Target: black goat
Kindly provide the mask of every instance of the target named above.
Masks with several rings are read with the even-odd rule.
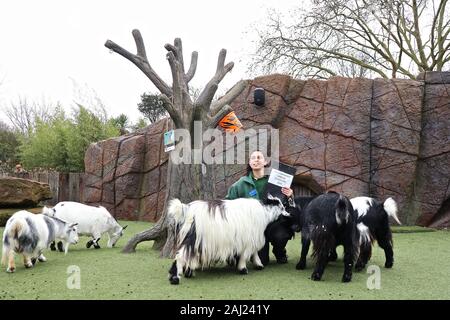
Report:
[[[367,197],[357,197],[350,200],[355,211],[358,215],[358,224],[362,223],[365,228],[359,228],[362,233],[362,241],[360,249],[360,254],[357,262],[355,266],[355,271],[361,271],[367,264],[371,257],[373,241],[376,240],[385,253],[385,268],[392,268],[394,260],[393,253],[393,245],[392,234],[389,223],[389,216],[393,218],[398,224],[401,224],[397,216],[397,203],[391,198],[386,199],[383,203],[373,198]]]
[[[341,243],[344,247],[344,273],[342,279],[343,282],[351,282],[353,265],[359,254],[359,232],[357,226],[357,215],[354,211],[351,202],[347,197],[334,193],[329,193],[318,196],[311,201],[302,214],[303,218],[302,231],[302,247],[300,260],[296,266],[297,270],[306,268],[306,260],[311,240],[313,243],[313,256],[316,261],[316,265],[310,279],[317,281],[321,279],[325,268],[329,260],[329,254]]]
[[[294,199],[295,205],[286,201],[292,201],[285,199],[285,204],[286,210],[292,215],[289,217],[281,216],[275,221],[268,225],[265,231],[266,242],[264,247],[259,252],[260,259],[263,265],[267,265],[269,261],[269,242],[273,247],[272,251],[275,256],[278,263],[282,264],[287,262],[286,248],[287,242],[295,236],[295,232],[300,232],[303,224],[303,215],[302,213],[306,207],[316,196],[312,196],[310,197],[297,197]]]

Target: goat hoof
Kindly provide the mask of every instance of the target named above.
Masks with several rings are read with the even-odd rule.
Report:
[[[314,281],[320,281],[321,279],[321,275],[319,273],[315,272],[311,275],[311,279]]]
[[[355,267],[355,271],[359,272],[363,270],[365,267],[365,265],[360,264],[356,264]]]
[[[96,249],[100,249],[101,247],[98,245],[94,245],[95,250]]]
[[[179,278],[177,277],[170,277],[170,278],[169,280],[172,285],[178,285],[179,283]]]
[[[258,270],[263,270],[264,268],[264,266],[262,265],[259,265],[255,266],[255,269]]]
[[[15,272],[15,268],[13,267],[9,268],[9,266],[6,271],[8,273],[14,273]]]
[[[32,258],[31,261],[33,267],[36,263],[37,259],[36,258]]]
[[[59,252],[64,252],[63,243],[62,242],[58,242],[57,245],[57,249],[58,247]]]
[[[86,248],[88,248],[88,249],[93,245],[93,241],[91,240],[86,243]]]
[[[351,281],[352,277],[352,275],[350,274],[344,274],[342,278],[342,282],[346,283]]]
[[[277,263],[280,264],[285,264],[289,261],[288,260],[287,256],[282,256],[284,257],[277,258]]]
[[[187,278],[191,278],[193,275],[193,273],[192,269],[189,268],[185,271],[184,276]]]
[[[46,262],[47,260],[44,256],[40,256],[39,258],[38,256],[38,260],[41,262]]]
[[[52,251],[56,251],[56,247],[54,242],[53,241],[50,245],[51,252]]]
[[[244,269],[239,270],[239,273],[244,275],[247,274],[248,274],[248,272],[247,268],[242,268]]]
[[[304,270],[306,266],[306,262],[299,261],[301,262],[297,263],[296,268],[298,270]]]
[[[386,262],[385,264],[385,268],[392,268],[393,266],[393,262]]]

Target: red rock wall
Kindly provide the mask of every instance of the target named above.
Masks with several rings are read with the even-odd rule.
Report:
[[[447,73],[427,73],[421,81],[403,80],[332,78],[326,81],[312,80],[303,81],[280,75],[273,75],[254,79],[232,105],[245,128],[271,127],[279,130],[281,147],[280,152],[281,161],[297,167],[297,181],[318,192],[331,190],[344,193],[348,196],[369,195],[382,199],[393,196],[399,204],[399,218],[406,224],[430,225],[440,227],[450,224],[450,212],[444,203],[450,193],[450,130],[450,78]],[[137,134],[104,141],[90,147],[86,155],[86,181],[84,201],[88,203],[100,203],[106,206],[119,218],[154,221],[159,217],[164,203],[166,166],[167,156],[163,150],[161,134],[169,128],[167,121],[163,120]],[[217,188],[219,197],[223,197],[228,187],[245,172],[245,165],[229,165],[218,172]],[[253,91],[255,87],[263,87],[266,92],[266,107],[259,108],[253,104]]]

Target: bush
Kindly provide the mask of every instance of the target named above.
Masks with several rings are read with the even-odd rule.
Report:
[[[0,212],[0,227],[4,227],[9,218],[13,215],[15,211],[10,211],[12,212],[5,211],[7,212]]]
[[[55,169],[61,172],[84,172],[84,156],[87,149],[91,143],[106,139],[112,137],[119,136],[120,132],[110,121],[104,120],[99,116],[79,105],[72,118],[67,118],[62,110],[58,112],[49,120],[45,122],[40,120],[37,121],[35,129],[28,138],[24,138],[21,149],[21,156],[23,164],[26,168],[38,168]]]

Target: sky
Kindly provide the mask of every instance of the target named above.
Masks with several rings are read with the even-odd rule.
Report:
[[[135,44],[131,32],[134,28],[140,30],[145,44],[148,58],[152,67],[168,84],[172,83],[164,44],[171,43],[177,37],[182,38],[186,71],[189,66],[191,51],[198,51],[198,62],[196,75],[190,83],[194,88],[202,88],[214,74],[219,51],[223,48],[228,49],[226,62],[235,61],[234,69],[221,82],[218,92],[223,93],[241,79],[251,78],[246,71],[249,55],[253,53],[256,36],[254,26],[263,24],[269,9],[288,10],[301,2],[297,0],[251,0],[203,1],[197,0],[181,1],[151,1],[129,0],[125,1],[81,0],[16,0],[3,2],[0,6],[0,111],[0,120],[7,121],[3,111],[5,106],[18,101],[19,96],[31,101],[53,103],[60,102],[69,112],[74,105],[74,100],[81,101],[87,97],[95,95],[100,98],[110,116],[116,116],[124,112],[134,123],[141,115],[136,107],[143,92],[158,92],[148,78],[128,60],[104,47],[106,40],[111,40],[135,54]]]

